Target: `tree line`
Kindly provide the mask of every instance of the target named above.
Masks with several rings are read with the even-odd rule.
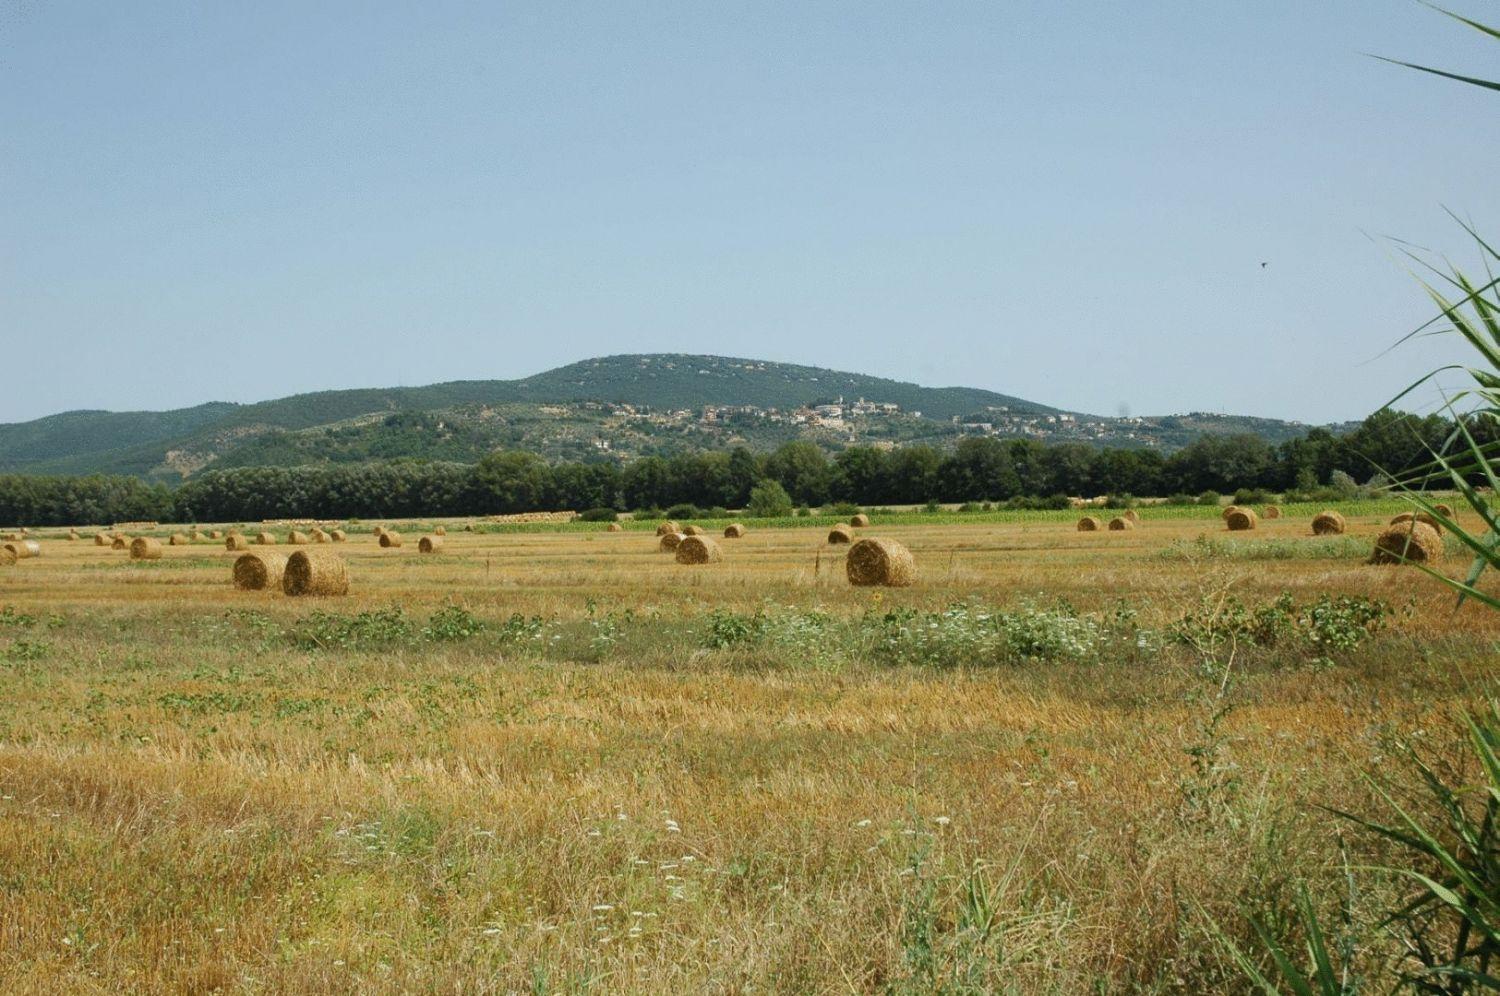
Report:
[[[173,489],[130,477],[0,475],[0,523],[37,526],[128,521],[247,521],[282,518],[354,518],[485,515],[539,510],[658,509],[680,504],[743,509],[757,485],[774,481],[798,505],[850,502],[863,505],[1012,500],[1021,497],[1116,494],[1161,496],[1256,489],[1306,492],[1342,479],[1365,481],[1380,474],[1399,475],[1421,466],[1451,435],[1454,423],[1437,415],[1419,417],[1382,409],[1345,435],[1318,429],[1276,446],[1249,434],[1205,436],[1175,453],[974,437],[944,451],[920,444],[889,449],[853,445],[831,457],[809,441],[790,442],[765,455],[744,448],[615,462],[549,463],[530,453],[500,450],[472,464],[409,460],[351,465],[238,468],[204,473]],[[1500,444],[1500,426],[1475,420],[1470,427],[1486,445]]]

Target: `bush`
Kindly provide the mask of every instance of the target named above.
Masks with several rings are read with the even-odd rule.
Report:
[[[862,509],[857,504],[846,502],[837,502],[824,507],[824,512],[841,518],[847,518],[860,513]]]
[[[705,512],[704,517],[715,519],[726,519],[731,517],[729,510],[721,506],[714,506]]]
[[[1198,495],[1197,504],[1201,506],[1215,506],[1219,504],[1222,496],[1217,492],[1212,490],[1205,490]]]
[[[789,516],[792,511],[792,500],[782,485],[774,480],[764,480],[752,489],[746,511],[752,516],[759,518],[772,518]]]
[[[1234,498],[1234,505],[1257,505],[1266,504],[1274,501],[1274,496],[1266,490],[1250,488],[1242,488],[1236,491]]]
[[[590,508],[579,515],[579,521],[590,522],[613,522],[618,520],[618,513],[613,508]]]
[[[665,513],[665,518],[672,520],[701,518],[703,513],[696,505],[689,503],[681,503],[669,507]]]
[[[1176,506],[1190,506],[1198,503],[1198,498],[1190,494],[1184,493],[1176,493],[1166,499],[1166,504]]]
[[[1138,503],[1134,496],[1127,493],[1121,494],[1111,494],[1106,497],[1105,507],[1109,509],[1126,509],[1135,507]]]
[[[956,509],[960,513],[971,513],[981,511],[981,504],[974,502],[965,502]]]
[[[930,514],[934,514],[940,511],[941,509],[940,503],[935,499],[929,499],[924,506],[924,511]]]

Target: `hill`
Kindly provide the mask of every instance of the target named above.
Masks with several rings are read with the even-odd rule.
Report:
[[[1253,431],[1275,442],[1307,430],[1300,424],[1200,414],[1152,419],[1111,419],[1063,412],[1050,406],[979,388],[931,387],[824,368],[707,355],[651,354],[593,358],[517,380],[458,381],[419,387],[315,392],[246,405],[217,402],[166,412],[73,411],[24,423],[0,425],[0,472],[83,474],[101,471],[178,480],[210,467],[333,462],[403,458],[472,460],[497,447],[526,448],[554,458],[625,456],[737,445],[766,450],[790,439],[808,438],[832,450],[852,442],[937,442],[968,434],[1080,440],[1098,444],[1176,448],[1206,432]],[[807,406],[844,402],[838,414],[806,412]]]

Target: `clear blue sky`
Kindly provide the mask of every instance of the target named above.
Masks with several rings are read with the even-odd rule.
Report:
[[[955,3],[54,3],[0,0],[0,343],[7,361],[0,422],[76,408],[170,408],[214,399],[248,401],[317,389],[522,376],[585,357],[615,352],[702,351],[824,365],[936,384],[977,385],[1092,413],[1216,410],[1319,421],[1362,417],[1439,359],[1429,345],[1367,362],[1429,311],[1382,234],[1473,258],[1445,205],[1500,233],[1500,98],[1370,60],[1365,51],[1494,75],[1499,47],[1410,0]],[[1461,10],[1494,15],[1496,4],[1474,0]]]

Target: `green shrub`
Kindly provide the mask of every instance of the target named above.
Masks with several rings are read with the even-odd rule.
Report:
[[[665,513],[665,518],[672,520],[701,518],[703,513],[696,505],[689,503],[681,503],[669,507]]]
[[[1222,496],[1217,492],[1212,490],[1205,490],[1198,495],[1197,504],[1201,506],[1215,506],[1219,504]]]
[[[615,509],[599,507],[586,510],[579,515],[580,520],[586,522],[613,522],[618,520],[619,516]]]
[[[790,515],[793,507],[790,496],[779,482],[772,480],[763,480],[752,489],[747,509],[749,515],[759,518],[776,518]]]

